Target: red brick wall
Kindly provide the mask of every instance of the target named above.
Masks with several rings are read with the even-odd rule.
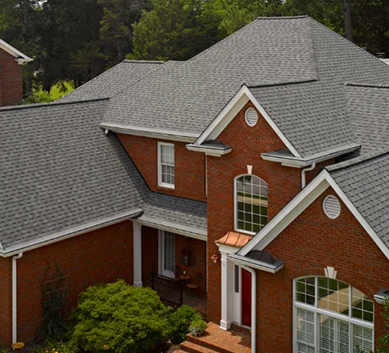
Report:
[[[204,154],[190,151],[186,147],[186,143],[160,140],[151,138],[118,134],[120,140],[142,175],[145,179],[151,190],[178,196],[202,201],[206,201],[205,188],[205,172],[204,174],[205,165]],[[158,157],[157,152],[157,146],[158,142],[174,143],[175,147],[175,188],[171,189],[158,186],[158,182],[157,161]]]
[[[22,100],[23,91],[23,87],[22,66],[15,61],[13,56],[6,52],[0,49],[0,106],[6,106],[15,104]]]
[[[48,264],[53,266],[57,263],[62,272],[69,273],[68,294],[68,302],[69,306],[75,306],[79,293],[95,283],[102,283],[113,282],[120,278],[132,283],[133,279],[132,226],[131,222],[124,222],[105,228],[24,253],[23,257],[18,260],[18,341],[28,341],[35,338],[39,335],[41,323],[42,285]],[[9,343],[11,337],[4,337],[2,343]],[[2,296],[1,305],[5,305]],[[0,260],[0,267],[4,266]],[[7,293],[0,293],[6,297]],[[1,331],[2,336],[6,335]]]
[[[2,344],[5,346],[9,347],[11,343],[12,333],[12,258],[0,258],[0,299],[0,345]]]
[[[322,203],[325,196],[334,192],[330,189],[325,192],[309,207],[266,248],[275,257],[285,262],[285,267],[275,275],[257,271],[258,286],[257,295],[257,316],[258,320],[257,337],[257,351],[262,352],[292,352],[292,311],[293,281],[296,277],[311,275],[324,275],[324,267],[333,266],[338,271],[337,278],[359,289],[373,299],[373,295],[381,288],[387,288],[389,281],[389,261],[342,202],[341,216],[334,220],[329,219],[322,210]],[[375,343],[385,330],[381,315],[383,306],[375,303]]]
[[[175,239],[176,251],[175,255],[176,269],[176,277],[181,276],[185,270],[187,276],[191,276],[189,282],[193,283],[198,281],[200,291],[205,291],[206,279],[206,242],[199,240],[178,235],[176,235]],[[189,262],[187,266],[184,264],[184,260],[183,258],[184,254],[189,254]]]
[[[225,143],[233,148],[231,153],[221,157],[207,157],[208,199],[208,254],[209,272],[208,279],[209,283],[208,290],[208,318],[217,323],[220,319],[220,262],[214,264],[210,258],[215,252],[220,257],[215,241],[234,229],[234,178],[239,175],[247,173],[247,165],[253,165],[253,174],[261,178],[268,183],[269,202],[268,209],[269,218],[271,218],[281,210],[300,190],[301,179],[300,175],[301,169],[284,167],[277,163],[265,161],[261,157],[261,153],[274,151],[286,147],[261,115],[257,124],[253,128],[246,124],[244,115],[247,108],[252,105],[250,101],[236,116],[218,138]],[[308,181],[320,170],[321,164],[307,176]]]

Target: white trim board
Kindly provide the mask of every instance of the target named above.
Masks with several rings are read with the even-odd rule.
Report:
[[[27,56],[9,44],[4,41],[5,40],[0,39],[0,48],[2,49],[11,55],[15,57],[15,59],[18,63],[19,64],[25,64],[25,63],[33,61],[33,59]]]
[[[205,141],[210,139],[212,140],[216,139],[248,101],[251,101],[260,113],[282,141],[295,157],[302,158],[301,156],[285,136],[253,95],[247,86],[243,85],[241,88],[213,121],[198,138],[195,143],[196,145],[200,145]]]
[[[262,250],[267,246],[291,223],[307,208],[330,186],[340,198],[357,220],[388,259],[389,259],[389,249],[384,243],[338,185],[327,170],[323,170],[320,174],[280,211],[257,235],[238,252],[239,255],[244,256],[250,251],[254,249]]]
[[[127,125],[123,124],[107,123],[101,123],[100,126],[103,129],[117,133],[121,133],[126,135],[130,135],[147,137],[165,140],[175,141],[180,142],[193,143],[197,139],[199,135],[194,133],[189,133],[179,132],[168,130],[148,128],[144,128],[140,127]]]

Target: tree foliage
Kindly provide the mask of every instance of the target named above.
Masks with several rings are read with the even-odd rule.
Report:
[[[161,302],[157,294],[149,288],[135,288],[128,285],[122,280],[115,283],[91,287],[82,293],[74,316],[76,323],[71,339],[83,350],[97,353],[102,352],[110,353],[141,352],[149,351],[167,339],[167,310]]]
[[[307,14],[374,54],[381,52],[389,56],[389,0],[383,0],[65,0],[0,0],[0,37],[36,60],[25,67],[25,90],[31,90],[33,80],[48,91],[53,84],[63,80],[72,80],[76,87],[94,77],[122,60],[126,57],[151,60],[164,59],[186,60],[239,29],[259,16],[285,16]]]

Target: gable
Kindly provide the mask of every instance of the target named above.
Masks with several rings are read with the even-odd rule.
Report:
[[[247,244],[238,254],[244,256],[250,251],[254,249],[262,250],[268,246],[274,240],[293,222],[315,201],[329,188],[334,191],[334,195],[339,198],[347,209],[364,230],[368,234],[385,256],[389,259],[389,249],[349,199],[327,171],[325,169],[305,188],[282,210],[254,237],[252,241]],[[327,217],[323,212],[321,217]]]

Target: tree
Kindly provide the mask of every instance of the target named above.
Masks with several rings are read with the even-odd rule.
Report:
[[[131,51],[132,47],[132,24],[140,20],[142,9],[147,7],[149,1],[135,0],[98,0],[98,2],[103,8],[103,16],[100,22],[100,40],[106,52],[112,53],[108,61],[110,62],[117,63],[121,61],[125,58],[125,54]]]
[[[202,1],[180,0],[152,0],[152,10],[148,11],[144,10],[139,22],[134,24],[133,51],[131,58],[151,60],[153,59],[164,60],[170,59],[181,60],[185,60],[190,58],[210,45],[214,43],[215,39],[208,37],[208,43],[204,43],[203,38],[207,37],[207,30],[212,30],[212,28],[204,28],[200,20],[202,8]]]

